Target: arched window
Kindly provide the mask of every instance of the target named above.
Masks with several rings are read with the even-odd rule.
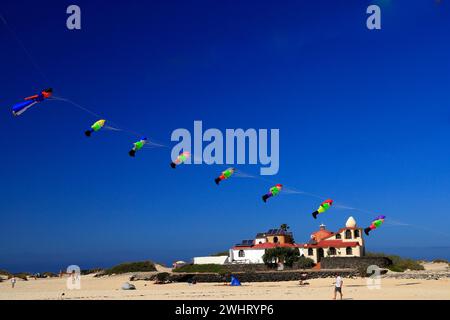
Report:
[[[351,247],[347,247],[346,250],[346,255],[353,255],[352,250],[352,248]]]
[[[239,250],[238,256],[241,257],[245,257],[245,251],[243,250]]]
[[[345,238],[348,239],[352,239],[352,234],[351,230],[346,230],[345,233]]]
[[[336,234],[335,237],[337,240],[341,239],[341,234]]]
[[[275,236],[273,239],[274,244],[275,243],[278,243],[279,240],[278,237]]]
[[[355,238],[359,238],[360,236],[359,230],[358,229],[354,231],[354,236]]]
[[[330,247],[329,251],[329,255],[336,255],[336,249],[334,247]]]
[[[309,256],[313,256],[313,249],[311,248],[308,249],[308,254]]]

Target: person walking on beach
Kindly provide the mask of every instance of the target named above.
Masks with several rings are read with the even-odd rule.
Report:
[[[16,278],[13,276],[11,279],[11,285],[13,289],[14,289],[16,282]]]
[[[343,281],[342,279],[338,274],[335,280],[335,285],[334,296],[333,300],[337,300],[336,299],[337,292],[339,292],[340,296],[340,300],[342,300],[343,296],[342,291]]]

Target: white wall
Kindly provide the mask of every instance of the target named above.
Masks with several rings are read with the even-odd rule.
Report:
[[[203,264],[218,264],[223,265],[228,260],[228,256],[217,256],[211,257],[194,257],[193,259],[193,263],[198,265]]]
[[[231,253],[230,258],[231,262],[252,263],[264,263],[262,258],[265,253],[265,249],[243,249],[245,256],[243,257],[239,257],[239,249],[231,249],[230,252]]]

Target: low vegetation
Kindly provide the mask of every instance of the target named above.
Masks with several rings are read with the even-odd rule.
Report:
[[[292,267],[295,263],[297,268],[304,269],[313,268],[314,264],[313,260],[304,257],[300,257],[300,254],[298,250],[293,248],[277,247],[278,248],[267,249],[263,257],[263,262],[269,267],[276,267],[277,263],[281,262],[288,267]]]
[[[89,269],[81,270],[81,275],[87,275],[94,274],[103,273],[105,270],[101,268],[92,268],[94,269]]]
[[[138,272],[150,272],[157,271],[155,266],[153,262],[149,261],[144,261],[140,262],[137,262],[123,263],[115,266],[111,268],[105,270],[99,274],[97,275],[107,275],[120,274]]]
[[[450,264],[448,263],[450,262],[445,259],[436,259],[431,262],[436,263],[443,263]]]
[[[210,255],[211,257],[220,256],[227,256],[229,255],[229,251],[220,251],[222,252],[218,252]]]
[[[300,269],[310,269],[314,267],[315,265],[314,261],[312,259],[302,256],[301,256],[295,264]]]
[[[205,264],[199,265],[190,264],[174,269],[173,268],[173,272],[186,273],[224,273],[228,272],[222,267],[224,266],[217,264]]]
[[[26,281],[28,281],[28,277],[32,277],[32,274],[30,273],[24,272],[20,272],[22,273],[15,273],[13,276],[16,278]],[[11,275],[10,278],[12,277]]]
[[[59,276],[55,273],[51,272],[44,272],[42,275],[46,278],[52,278],[57,277]]]
[[[161,272],[163,273],[158,273],[155,278],[155,284],[165,284],[170,282],[170,274],[166,272]]]
[[[407,270],[413,270],[417,271],[421,270],[425,270],[424,266],[418,261],[411,259],[407,258],[403,258],[397,255],[390,255],[382,253],[368,253],[367,256],[378,257],[385,257],[389,258],[392,262],[392,265],[391,265],[387,267],[390,271],[397,272],[403,272]]]
[[[0,270],[0,276],[4,276],[9,277],[12,275],[11,273],[5,270]]]

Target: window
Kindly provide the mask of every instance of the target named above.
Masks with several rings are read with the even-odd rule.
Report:
[[[245,257],[245,251],[243,250],[239,250],[238,256],[241,257]]]
[[[347,247],[346,250],[346,255],[352,255],[353,253],[352,252],[352,248],[351,247]]]
[[[308,249],[308,254],[309,256],[313,256],[313,249],[311,248]]]
[[[341,234],[336,234],[335,237],[337,240],[341,239]]]
[[[279,240],[278,237],[275,236],[273,239],[274,244],[275,243],[278,243]]]
[[[329,255],[336,255],[336,249],[334,247],[330,247],[329,251]]]
[[[359,230],[355,230],[354,232],[354,236],[355,238],[359,238],[360,236]]]
[[[345,233],[345,238],[348,239],[352,239],[352,234],[351,230],[346,230]]]

